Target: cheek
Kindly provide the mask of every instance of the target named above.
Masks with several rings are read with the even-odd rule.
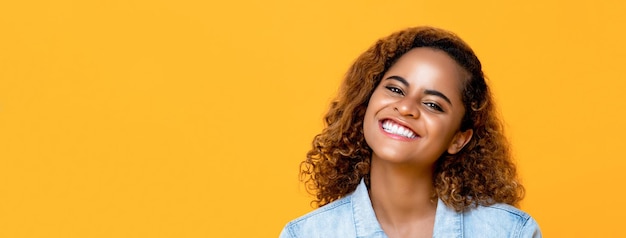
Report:
[[[378,122],[375,117],[378,110],[378,106],[375,100],[375,96],[372,96],[369,102],[364,115],[362,128],[366,143],[369,145],[371,143],[371,139],[373,138],[372,134],[376,130],[378,126]]]
[[[368,102],[367,111],[373,111],[373,113],[375,113],[390,103],[391,99],[391,98],[386,95],[382,90],[376,89],[370,97]]]
[[[451,141],[454,135],[458,128],[453,121],[446,118],[425,118],[426,123],[426,127],[429,128],[429,133],[431,136],[439,138],[443,143],[448,143],[446,142]]]
[[[363,120],[363,132],[366,134],[371,130],[375,123],[377,123],[375,119],[375,110],[371,107],[368,106],[365,113]]]
[[[450,127],[455,130],[453,131],[458,131],[461,129],[461,125],[464,117],[465,115],[465,110],[461,110],[463,111],[459,112],[456,114],[454,116],[450,121]]]
[[[378,99],[379,97],[375,91],[371,96],[369,99],[368,104],[366,108],[365,117],[366,121],[368,118],[368,116],[374,116],[375,112],[379,110],[380,106],[380,100]]]

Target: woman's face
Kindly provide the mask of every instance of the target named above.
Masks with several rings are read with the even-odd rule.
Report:
[[[455,61],[444,52],[431,48],[422,47],[413,49],[401,56],[398,60],[385,74],[370,98],[364,119],[364,132],[365,140],[372,150],[372,159],[378,159],[398,163],[404,163],[427,166],[431,165],[446,151],[452,154],[457,153],[469,140],[472,134],[471,130],[463,132],[459,131],[461,121],[465,111],[461,96],[462,83],[467,74]]]

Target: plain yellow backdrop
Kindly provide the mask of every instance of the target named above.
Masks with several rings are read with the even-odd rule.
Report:
[[[214,1],[182,0],[8,1],[0,2],[0,237],[276,237],[286,222],[311,210],[310,198],[298,181],[298,166],[310,146],[311,140],[322,128],[322,117],[350,63],[379,38],[409,26],[432,25],[455,31],[475,49],[494,90],[528,194],[521,207],[536,218],[546,237],[624,237],[624,184],[626,180],[624,148],[626,90],[625,1],[442,1]]]

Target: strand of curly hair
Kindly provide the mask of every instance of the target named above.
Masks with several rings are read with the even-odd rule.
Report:
[[[337,96],[333,101],[324,119],[326,127],[314,138],[311,149],[300,166],[300,178],[305,184],[307,191],[316,196],[313,203],[318,206],[323,206],[353,192],[363,178],[369,187],[370,160],[372,152],[364,139],[363,130],[363,120],[369,99],[384,74],[401,55],[416,47],[430,47],[444,51],[471,75],[463,84],[463,100],[466,111],[461,126],[461,130],[474,129],[474,134],[469,143],[456,155],[444,154],[435,163],[434,177],[435,197],[439,198],[448,206],[460,211],[472,206],[502,203],[517,205],[524,195],[524,189],[517,177],[516,168],[511,158],[508,141],[504,135],[502,124],[497,115],[491,93],[485,81],[480,62],[469,46],[453,33],[441,29],[429,27],[416,27],[400,31],[378,41],[364,53],[358,57],[347,73]]]

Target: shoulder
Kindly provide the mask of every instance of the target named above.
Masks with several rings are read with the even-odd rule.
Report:
[[[496,237],[504,237],[503,234],[507,237],[542,237],[537,223],[530,215],[523,211],[507,204],[495,204],[490,206],[479,206],[464,212],[463,225],[467,232],[477,234],[490,234]]]
[[[302,237],[302,235],[306,235],[306,237],[355,237],[354,229],[353,212],[350,195],[328,204],[291,221],[286,225],[281,233],[280,237]]]

